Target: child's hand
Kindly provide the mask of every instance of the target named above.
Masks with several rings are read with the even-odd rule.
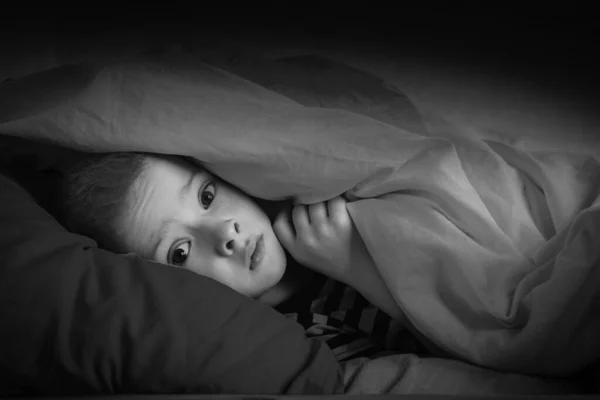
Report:
[[[309,205],[297,205],[292,208],[291,222],[288,209],[278,215],[273,226],[275,234],[281,243],[290,253],[295,260],[304,265],[331,278],[344,282],[349,279],[352,256],[352,247],[356,245],[356,241],[362,242],[355,229],[350,216],[346,208],[346,200],[340,196],[328,201]]]
[[[293,208],[290,222],[289,209],[278,215],[273,226],[275,233],[281,243],[290,253],[294,259],[308,267],[329,277],[351,286],[357,290],[370,302],[395,318],[402,319],[404,315],[378,271],[346,208],[346,200],[340,196],[328,201],[307,206],[298,205]]]

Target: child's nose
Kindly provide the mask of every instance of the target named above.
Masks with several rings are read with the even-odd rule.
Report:
[[[230,256],[238,252],[243,249],[243,241],[240,235],[240,228],[239,224],[235,221],[229,219],[219,231],[219,238],[217,242],[217,252],[222,256]]]

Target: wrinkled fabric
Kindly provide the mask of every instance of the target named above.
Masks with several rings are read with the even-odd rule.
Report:
[[[422,115],[423,132],[414,120],[409,124],[375,109],[368,113],[344,110],[344,105],[308,104],[306,92],[295,98],[294,82],[260,84],[255,72],[244,75],[244,67],[215,66],[190,56],[171,56],[96,68],[72,67],[68,74],[62,70],[16,83],[0,95],[0,104],[11,96],[11,111],[0,116],[0,131],[10,135],[48,140],[82,151],[144,151],[188,155],[200,160],[209,170],[252,195],[267,199],[294,198],[305,205],[343,195],[349,199],[348,210],[393,297],[417,330],[450,355],[481,365],[507,371],[559,376],[574,373],[595,361],[600,353],[599,293],[600,237],[600,164],[594,156],[525,149],[510,140],[482,138],[468,126],[455,126],[430,113]],[[33,95],[60,81],[71,89],[55,94],[45,90],[42,103]]]
[[[481,395],[569,395],[598,393],[593,385],[581,380],[558,378],[543,378],[511,373],[503,373],[454,360],[437,358],[420,358],[413,354],[393,354],[381,356],[375,359],[359,358],[343,363],[344,371],[345,394],[365,394],[458,395],[466,396]]]

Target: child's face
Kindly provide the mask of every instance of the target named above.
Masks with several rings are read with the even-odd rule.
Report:
[[[277,284],[282,277],[286,267],[285,253],[275,235],[267,215],[244,193],[224,182],[218,180],[208,172],[192,164],[182,160],[151,159],[147,165],[147,169],[142,173],[130,199],[129,215],[122,227],[127,248],[145,258],[182,267],[216,280],[249,297],[258,297]]]

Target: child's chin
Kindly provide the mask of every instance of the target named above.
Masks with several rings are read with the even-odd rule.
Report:
[[[264,276],[264,284],[259,292],[260,294],[254,297],[258,299],[269,296],[269,294],[277,290],[279,284],[282,280],[284,275],[285,269],[285,265],[276,271],[269,271],[268,276]]]
[[[274,307],[284,301],[286,297],[284,291],[283,291],[276,287],[272,287],[264,292],[258,296],[254,297],[254,299],[266,304]]]
[[[252,298],[259,301],[264,302],[268,302],[269,294],[271,292],[272,288],[270,288],[265,290],[264,290],[253,296],[249,296]]]
[[[273,289],[282,279],[284,274],[282,270],[272,270],[265,273],[267,271],[263,271],[264,275],[261,278],[263,283],[261,292],[267,292]],[[281,268],[284,270],[286,267]]]

